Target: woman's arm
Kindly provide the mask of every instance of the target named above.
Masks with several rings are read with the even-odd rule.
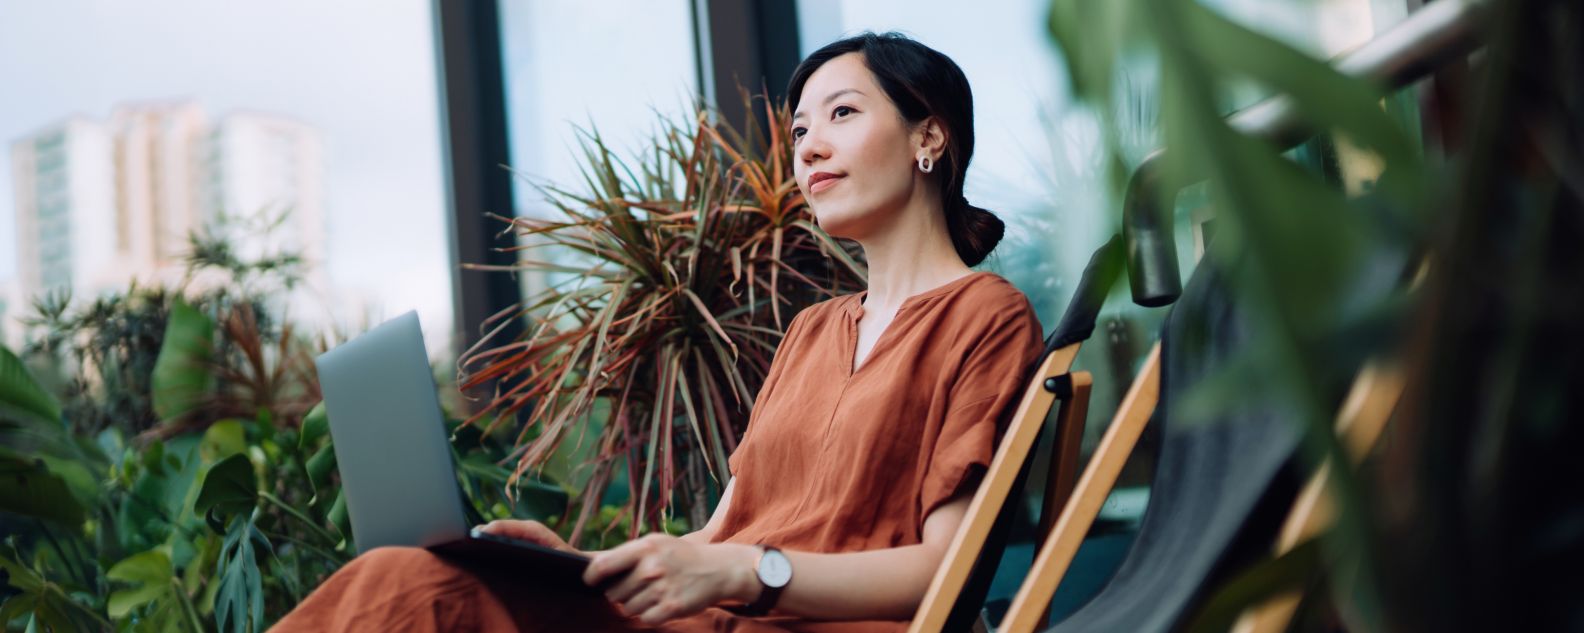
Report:
[[[720,525],[723,521],[729,507],[736,479],[732,478],[728,482],[714,511],[707,523],[701,528],[692,532],[682,535],[681,539],[702,545],[707,544],[719,530]]]
[[[804,617],[822,619],[911,619],[924,596],[964,516],[971,499],[971,492],[963,494],[940,506],[925,520],[921,544],[874,551],[837,554],[785,553],[792,564],[793,578],[778,600],[776,610]],[[759,596],[761,584],[752,572],[752,560],[749,564],[751,584],[736,598],[749,602]]]
[[[786,553],[792,563],[793,577],[776,604],[776,611],[812,619],[860,620],[867,619],[907,619],[913,616],[964,516],[972,494],[964,493],[934,510],[925,521],[920,545],[842,554]],[[724,601],[753,602],[762,589],[754,569],[760,552],[757,547],[739,544],[707,544],[661,535],[650,535],[595,556],[584,576],[585,583],[595,586],[628,570],[632,571],[605,591],[627,613],[651,624],[682,617]]]

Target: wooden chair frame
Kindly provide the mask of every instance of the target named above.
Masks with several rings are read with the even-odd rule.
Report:
[[[1398,369],[1371,362],[1360,372],[1341,408],[1336,423],[1336,430],[1355,466],[1364,459],[1378,442],[1404,390],[1404,377]],[[1274,553],[1280,555],[1322,534],[1335,521],[1334,484],[1329,471],[1335,465],[1327,461],[1316,470],[1298,496],[1280,531]],[[1274,597],[1244,611],[1231,629],[1235,633],[1279,633],[1286,629],[1296,611],[1302,596],[1300,591],[1292,591]]]
[[[1029,632],[1044,624],[1052,596],[1115,483],[1127,459],[1145,428],[1159,398],[1159,369],[1160,347],[1158,342],[1150,351],[1137,379],[1133,382],[1073,491],[1063,506],[1051,532],[1045,536],[1028,575],[1013,600],[999,631]]]
[[[1049,479],[1045,494],[1046,508],[1053,508],[1065,503],[1073,479],[1092,380],[1088,372],[1070,372],[1082,343],[1074,343],[1048,353],[1031,379],[960,526],[913,619],[909,630],[914,633],[943,630],[976,564],[981,558],[992,528],[1006,503],[1017,501],[1008,498],[1039,437],[1052,406],[1060,396],[1061,402],[1056,419],[1057,436],[1052,448]]]
[[[1150,353],[1057,520],[1052,532],[1045,536],[1030,571],[999,628],[1003,633],[1028,633],[1044,626],[1050,600],[1077,552],[1158,403],[1160,378],[1158,342]],[[1359,372],[1338,415],[1337,428],[1355,461],[1360,460],[1376,444],[1404,388],[1401,373],[1372,362]],[[1329,463],[1317,470],[1294,503],[1278,538],[1275,553],[1284,553],[1323,531],[1334,519],[1329,476]],[[1276,597],[1244,612],[1233,628],[1236,633],[1277,633],[1287,626],[1302,596],[1294,592]]]

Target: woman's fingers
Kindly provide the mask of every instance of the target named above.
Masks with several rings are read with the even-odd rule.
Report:
[[[644,581],[635,574],[626,574],[627,577],[617,581],[618,577],[635,567],[647,555],[653,553],[656,548],[653,540],[647,538],[627,542],[613,549],[594,555],[584,574],[584,582],[591,587],[599,587],[612,581],[617,585]]]
[[[665,603],[657,602],[644,611],[636,614],[640,621],[647,625],[654,626],[679,616],[672,609],[667,607]]]
[[[603,587],[603,591],[607,598],[613,602],[624,603],[631,599],[647,587],[651,586],[653,579],[641,576],[634,571],[614,577],[604,585],[594,585],[598,587]]]
[[[558,549],[569,551],[573,549],[552,530],[538,521],[526,520],[495,520],[479,528],[487,533],[531,542]]]
[[[660,602],[661,590],[655,585],[651,584],[643,587],[636,594],[625,600],[617,601],[624,613],[635,617],[640,616]]]

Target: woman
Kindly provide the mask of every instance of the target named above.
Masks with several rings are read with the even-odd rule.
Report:
[[[654,534],[593,555],[584,582],[605,588],[605,598],[516,578],[481,578],[417,548],[385,548],[365,554],[334,575],[279,625],[280,630],[518,628],[523,630],[808,631],[886,631],[903,629],[919,604],[965,512],[978,475],[991,459],[998,413],[1020,394],[1025,369],[1039,354],[1041,329],[1025,296],[997,275],[971,271],[1000,240],[1004,225],[989,212],[968,205],[961,192],[973,145],[971,93],[965,76],[948,57],[900,35],[867,33],[830,44],[803,60],[790,81],[795,177],[820,226],[830,234],[858,241],[869,264],[868,291],[826,301],[801,312],[790,325],[756,401],[745,437],[728,462],[733,475],[710,521],[700,530],[678,537]],[[534,521],[495,521],[485,530],[571,550],[553,531]]]

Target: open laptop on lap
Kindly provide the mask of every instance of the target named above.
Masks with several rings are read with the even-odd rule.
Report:
[[[562,581],[584,588],[581,577],[590,559],[585,556],[469,529],[442,413],[416,313],[409,311],[316,358],[316,364],[355,543],[360,554],[380,546],[418,546],[470,565],[488,565],[554,582]]]

